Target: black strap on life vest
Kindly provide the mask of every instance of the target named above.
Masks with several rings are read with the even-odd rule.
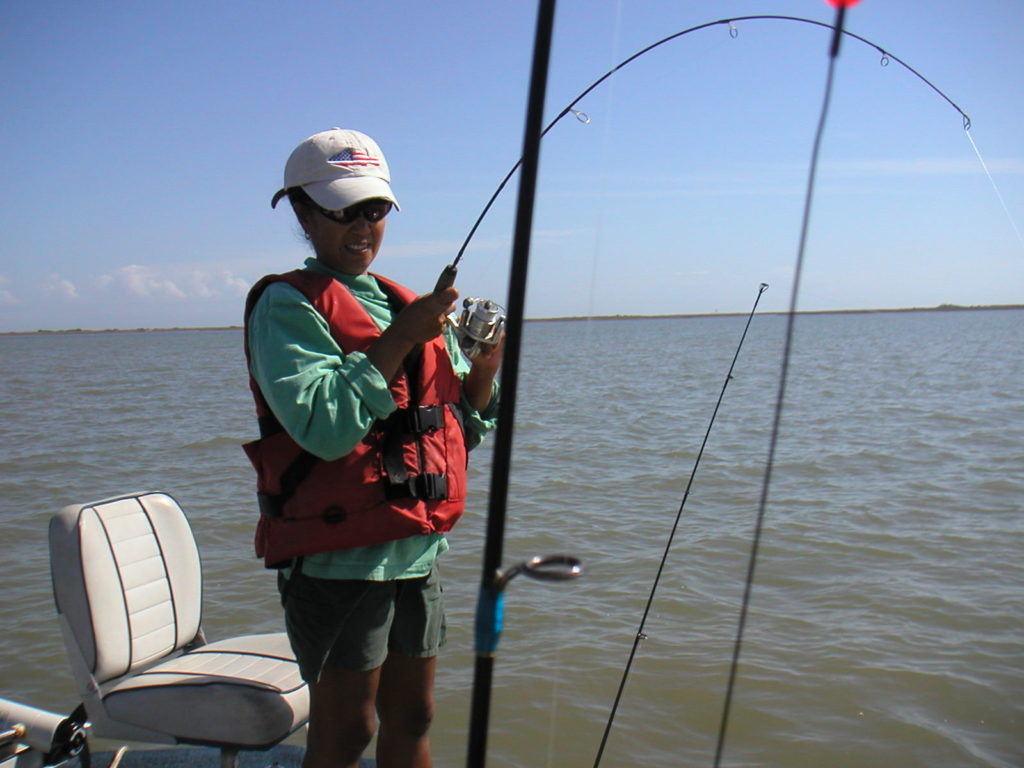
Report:
[[[404,459],[403,436],[410,433],[418,435],[444,428],[444,404],[400,409],[375,425],[383,434],[382,451],[385,474],[385,495],[387,499],[415,498],[427,501],[443,500],[448,497],[447,479],[444,474],[434,473],[409,474]],[[303,449],[281,475],[279,494],[256,493],[261,514],[276,517],[282,516],[284,506],[321,459]],[[284,430],[276,419],[270,416],[260,420],[261,436],[265,438]],[[448,404],[454,413],[461,416],[455,404]]]
[[[385,493],[387,499],[407,498],[411,497],[429,501],[446,499],[448,495],[446,475],[434,473],[409,474],[405,461],[405,446],[403,436],[410,433],[417,436],[444,428],[444,405],[418,405],[396,411],[382,423],[383,430],[382,453],[386,484]],[[423,459],[422,447],[417,445],[418,454],[421,464]]]

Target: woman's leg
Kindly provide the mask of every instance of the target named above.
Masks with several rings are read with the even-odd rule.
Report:
[[[378,768],[428,768],[432,765],[429,732],[434,713],[434,701],[433,690],[437,657],[413,658],[391,652],[380,671],[377,699],[380,728],[377,743]]]
[[[382,669],[355,672],[325,664],[318,682],[310,683],[310,713],[307,746],[302,768],[357,768],[360,757],[374,735],[376,719],[375,704]]]

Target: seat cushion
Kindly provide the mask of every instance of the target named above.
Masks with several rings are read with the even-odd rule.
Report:
[[[180,743],[230,745],[243,749],[266,748],[278,742],[303,724],[308,716],[308,690],[302,681],[285,633],[253,635],[208,644],[149,669],[117,684],[104,693],[104,706],[112,719],[170,735]]]
[[[57,608],[67,622],[89,673],[101,684],[176,652],[194,639],[200,627],[202,584],[199,556],[189,523],[177,502],[166,493],[145,492],[106,499],[86,505],[69,505],[52,518],[49,531],[51,572]]]

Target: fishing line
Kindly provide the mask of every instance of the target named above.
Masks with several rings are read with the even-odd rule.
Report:
[[[604,751],[631,668],[641,641],[645,639],[644,629],[687,501],[702,457],[728,385],[733,378],[733,372],[753,317],[761,297],[768,287],[768,283],[761,283],[721,389],[695,460],[663,552],[636,634],[598,750],[593,768],[599,767]]]
[[[802,217],[800,235],[787,315],[784,346],[767,456],[740,611],[713,762],[714,768],[720,768],[735,691],[739,662],[751,600],[759,549],[762,537],[769,490],[774,464],[785,397],[794,331],[797,302],[805,255],[820,151],[830,106],[836,65],[841,41],[846,0],[836,0],[839,4],[829,55],[829,61],[823,98],[812,150]]]
[[[554,671],[549,699],[548,714],[548,739],[545,765],[549,767],[555,764],[554,760],[559,710],[561,684],[563,680],[562,670],[563,666],[562,661],[563,651],[571,646],[569,642],[560,642],[556,639],[555,644],[556,651],[551,667]],[[557,615],[555,631],[552,636],[561,636],[566,634],[566,624],[567,612],[558,611]]]
[[[585,341],[591,343],[593,336],[593,318],[596,313],[596,303],[599,269],[602,253],[601,245],[604,238],[604,225],[607,219],[609,167],[609,159],[611,152],[613,118],[616,113],[614,107],[616,94],[614,80],[606,91],[605,112],[610,117],[605,121],[598,164],[602,170],[596,195],[599,203],[592,243],[592,252],[587,311],[588,320]],[[623,2],[617,3],[611,50],[609,61],[614,62],[620,54],[620,46],[623,10]],[[586,124],[590,123],[590,117],[586,115]]]
[[[582,123],[589,124],[591,120],[588,114],[578,109],[579,103],[602,83],[637,59],[665,44],[695,32],[719,25],[726,26],[730,38],[735,39],[740,35],[736,22],[757,21],[783,21],[807,24],[831,30],[837,47],[840,36],[849,37],[875,49],[880,55],[880,66],[887,67],[893,60],[927,85],[961,115],[965,129],[969,129],[971,125],[970,116],[941,90],[905,61],[865,37],[817,20],[783,15],[751,15],[720,19],[694,26],[665,37],[639,50],[613,67],[578,94],[540,133],[541,139],[567,115],[572,114]],[[438,288],[454,282],[457,267],[480,225],[511,178],[522,165],[524,157],[520,157],[501,181],[479,214],[458,251],[454,261],[445,268],[438,283]]]
[[[970,143],[982,166],[1009,221],[1019,240],[1024,244],[1024,238],[1013,217],[1002,195],[977,146],[972,137],[969,128],[969,124],[965,128],[965,132]]]

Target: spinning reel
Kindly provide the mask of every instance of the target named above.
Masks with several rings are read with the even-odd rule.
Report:
[[[484,345],[494,346],[500,341],[506,318],[505,308],[490,300],[473,298],[466,298],[463,302],[463,310],[457,321],[449,317],[448,321],[453,325],[461,350],[470,360],[478,356]],[[457,273],[457,263],[461,256],[461,252],[456,260],[442,271],[433,291],[438,292],[454,284]]]
[[[463,302],[463,310],[455,324],[455,330],[458,337],[461,351],[472,360],[478,356],[484,345],[496,345],[500,340],[506,319],[505,309],[491,300],[472,298],[466,298]]]

